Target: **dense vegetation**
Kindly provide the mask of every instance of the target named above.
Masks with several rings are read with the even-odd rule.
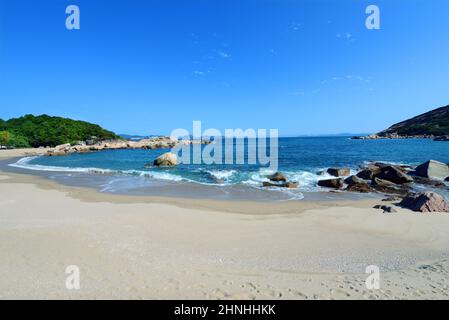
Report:
[[[36,116],[28,115],[18,118],[14,118],[7,121],[0,119],[0,145],[14,147],[33,147],[48,146],[52,147],[66,143],[75,143],[79,141],[84,141],[90,139],[94,136],[100,140],[115,139],[120,138],[115,134],[102,128],[98,125],[82,121],[78,121],[59,117],[53,117],[46,115]]]
[[[407,120],[394,125],[387,129],[379,133],[379,135],[385,135],[393,133],[396,133],[400,135],[433,135],[438,136],[449,135],[449,106],[445,106],[428,112]]]

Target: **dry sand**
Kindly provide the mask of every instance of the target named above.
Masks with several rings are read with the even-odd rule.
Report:
[[[261,203],[176,199],[106,195],[93,190],[63,186],[39,177],[0,172],[0,298],[88,299],[182,299],[369,299],[447,299],[449,280],[449,214],[418,214],[398,208],[398,213],[386,214],[372,208],[379,200],[346,201]],[[381,269],[379,290],[368,290],[365,285],[365,267],[376,264]],[[81,290],[67,290],[65,269],[70,265],[80,266]],[[24,152],[13,151],[0,151],[0,157],[22,156]]]

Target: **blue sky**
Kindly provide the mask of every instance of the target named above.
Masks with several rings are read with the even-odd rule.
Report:
[[[118,133],[147,134],[168,134],[175,128],[191,128],[193,120],[201,120],[204,128],[278,128],[281,135],[312,134],[351,132],[376,132],[398,121],[449,103],[449,0],[373,0],[369,1],[359,0],[157,0],[141,1],[63,0],[16,1],[0,0],[0,118],[6,119],[28,113],[58,115],[95,122]],[[381,30],[366,30],[365,25],[365,7],[370,4],[379,5],[381,12]],[[70,4],[77,4],[81,11],[81,29],[69,31],[65,27],[65,7]]]

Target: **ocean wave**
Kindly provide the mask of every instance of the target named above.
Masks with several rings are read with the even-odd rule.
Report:
[[[178,181],[191,181],[191,180],[172,174],[164,172],[147,171],[137,170],[120,170],[106,169],[91,167],[87,168],[79,167],[70,167],[48,166],[44,165],[32,164],[30,162],[39,157],[33,156],[35,157],[26,157],[19,160],[15,163],[9,165],[9,166],[24,169],[37,171],[60,172],[81,173],[104,174],[130,175],[135,176],[148,177],[161,180]]]
[[[238,172],[235,170],[206,170],[208,173],[217,179],[222,180],[229,180],[232,176],[236,174]]]

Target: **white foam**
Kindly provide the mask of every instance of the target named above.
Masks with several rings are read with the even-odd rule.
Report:
[[[229,180],[236,172],[236,170],[207,170],[207,172],[216,178],[222,180]]]

